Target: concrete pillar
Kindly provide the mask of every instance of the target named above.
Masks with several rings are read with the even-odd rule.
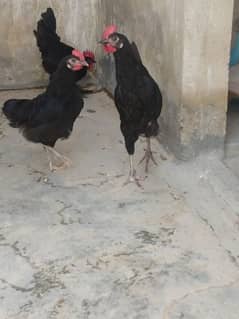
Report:
[[[233,9],[233,0],[184,0],[184,18],[182,76],[182,93],[181,100],[179,104],[180,112],[180,144],[175,146],[176,153],[185,159],[199,154],[204,151],[217,149],[222,153],[224,146],[224,141],[226,126],[228,75],[229,51],[230,47]]]

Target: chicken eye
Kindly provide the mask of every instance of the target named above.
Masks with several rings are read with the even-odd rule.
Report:
[[[72,58],[71,61],[72,63],[76,63],[77,61],[77,59],[76,58]]]
[[[118,36],[116,35],[112,35],[111,38],[113,42],[117,42],[118,40]]]

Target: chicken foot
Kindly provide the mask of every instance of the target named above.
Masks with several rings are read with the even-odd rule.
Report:
[[[152,162],[156,165],[158,165],[153,155],[153,153],[151,149],[151,142],[149,137],[147,137],[146,140],[147,144],[147,148],[145,150],[145,154],[141,160],[140,160],[139,164],[141,164],[145,159],[145,172],[148,173],[148,171],[149,161],[152,160]]]
[[[142,188],[142,186],[139,181],[139,178],[136,177],[136,170],[134,168],[133,159],[133,155],[131,155],[129,156],[130,162],[130,170],[128,178],[124,184],[124,186],[130,183],[135,183],[138,187]]]
[[[48,160],[49,162],[49,166],[51,171],[68,168],[68,167],[72,165],[72,161],[67,157],[63,155],[58,152],[53,148],[48,146],[44,146],[44,150],[46,151]],[[51,155],[52,155],[56,158],[60,160],[63,163],[60,165],[53,165],[53,163]]]

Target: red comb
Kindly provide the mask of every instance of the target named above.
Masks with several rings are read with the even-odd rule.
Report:
[[[109,36],[117,31],[117,26],[115,25],[110,25],[106,27],[103,33],[102,37],[103,39],[107,39]]]
[[[93,52],[89,50],[85,50],[84,52],[83,50],[83,54],[85,58],[87,57],[93,59],[91,60],[95,60],[95,56]]]
[[[72,55],[80,59],[81,60],[85,60],[84,54],[80,51],[76,49],[73,49],[72,51]]]

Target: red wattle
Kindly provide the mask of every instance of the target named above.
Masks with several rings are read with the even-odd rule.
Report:
[[[117,49],[109,44],[106,44],[102,47],[104,47],[104,51],[107,53],[113,53],[117,51]]]

